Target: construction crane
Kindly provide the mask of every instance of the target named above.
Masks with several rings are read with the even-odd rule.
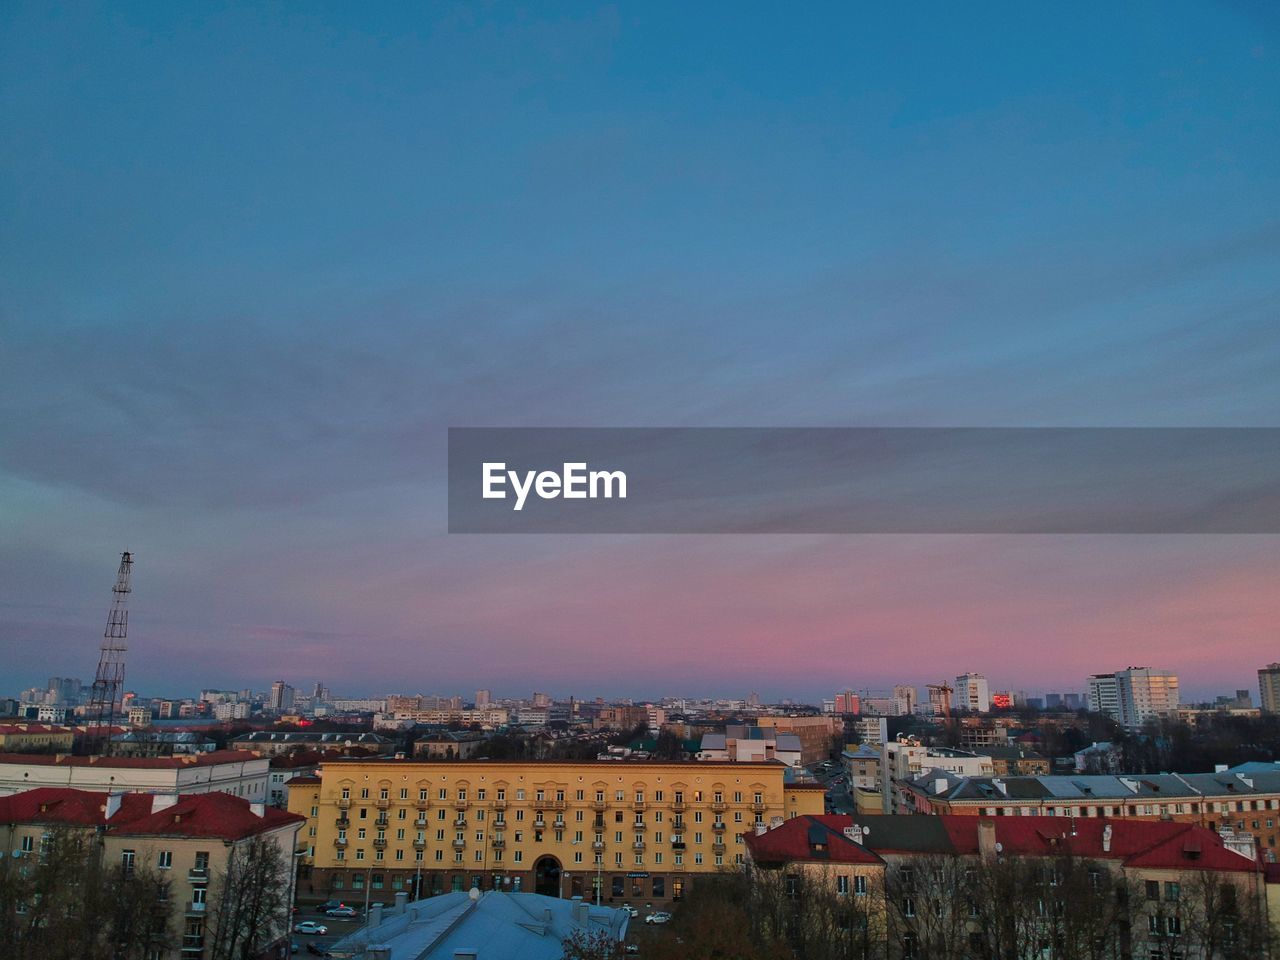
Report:
[[[112,730],[123,689],[128,616],[127,599],[131,589],[131,568],[133,561],[131,552],[123,552],[113,588],[113,598],[101,646],[100,657],[92,690],[88,716],[89,727],[86,740],[90,755],[100,752],[104,757],[110,753]]]
[[[951,698],[954,688],[945,681],[939,684],[927,684],[931,702],[937,703],[939,711],[947,722],[951,717]]]

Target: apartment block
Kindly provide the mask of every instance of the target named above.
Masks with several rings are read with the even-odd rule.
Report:
[[[1265,713],[1280,713],[1280,663],[1272,663],[1258,670],[1261,711]]]
[[[228,750],[178,756],[145,758],[22,754],[0,754],[0,797],[40,787],[69,787],[82,790],[193,794],[223,792],[251,801],[264,802],[268,795],[268,760],[253,753]]]
[[[417,896],[472,888],[595,898],[598,886],[602,902],[679,899],[691,877],[741,863],[742,834],[798,815],[823,812],[824,791],[819,783],[795,783],[780,763],[550,762],[504,761],[419,762],[406,760],[346,760],[324,763],[317,776],[289,782],[289,809],[308,818],[301,894],[318,899],[364,895],[386,902],[401,890]]]
[[[981,713],[987,713],[991,708],[991,703],[989,685],[985,676],[974,673],[967,673],[956,678],[954,693],[954,706],[961,709],[965,709]]]
[[[297,836],[306,819],[219,792],[185,796],[108,793],[46,787],[0,798],[0,826],[6,852],[16,857],[37,856],[46,835],[53,828],[93,831],[105,863],[132,868],[146,863],[170,880],[169,900],[156,903],[156,909],[168,911],[172,948],[148,954],[158,960],[199,960],[206,955],[206,917],[216,911],[217,878],[223,875],[231,858],[241,853],[257,837],[277,845],[284,865],[281,881],[291,886],[285,904],[292,905],[294,874],[292,864]],[[287,956],[290,918],[287,905],[261,932],[252,956]]]
[[[1114,819],[1192,823],[1256,840],[1268,862],[1276,862],[1280,831],[1280,764],[1246,764],[1222,772],[1193,774],[959,777],[935,768],[897,785],[898,813],[1007,817]]]

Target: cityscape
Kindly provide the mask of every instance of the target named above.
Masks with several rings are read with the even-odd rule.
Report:
[[[0,785],[0,960],[1280,960],[1280,7],[1246,0],[1082,5],[923,2],[909,5],[446,0],[424,3],[239,0],[10,0],[0,5]]]

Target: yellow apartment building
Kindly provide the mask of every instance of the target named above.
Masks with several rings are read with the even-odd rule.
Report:
[[[679,900],[692,876],[734,866],[744,861],[744,835],[800,815],[823,813],[823,789],[820,784],[787,782],[787,768],[781,763],[733,763],[371,760],[353,759],[325,762],[315,777],[296,778],[289,783],[289,810],[308,819],[300,840],[305,846],[299,889],[300,897],[390,901],[402,889],[415,897],[473,887],[585,897],[602,903]]]

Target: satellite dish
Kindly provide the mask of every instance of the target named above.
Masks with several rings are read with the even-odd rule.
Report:
[[[870,831],[870,826],[863,826],[862,829],[864,836],[869,835]]]
[[[15,848],[12,852],[12,856],[15,858],[21,858],[23,854],[23,850],[20,848]]]
[[[1001,853],[1003,850],[1003,846],[1001,842],[997,842],[994,848],[997,853]]]

